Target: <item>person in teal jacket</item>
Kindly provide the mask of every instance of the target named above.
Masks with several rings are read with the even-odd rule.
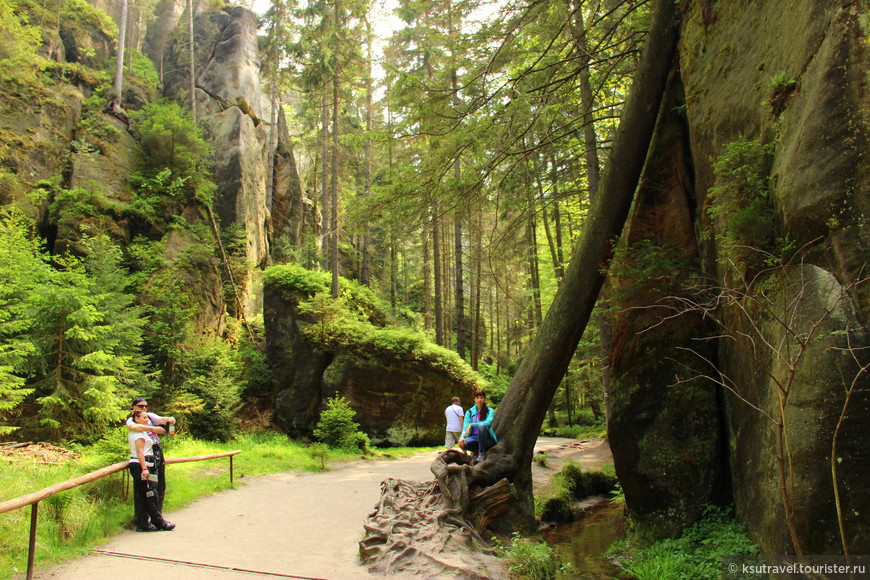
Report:
[[[465,413],[462,436],[458,442],[460,448],[473,452],[477,451],[477,462],[484,461],[486,450],[494,445],[498,440],[496,435],[491,426],[494,416],[494,409],[489,408],[486,403],[486,396],[484,390],[477,390],[474,395],[475,404]]]

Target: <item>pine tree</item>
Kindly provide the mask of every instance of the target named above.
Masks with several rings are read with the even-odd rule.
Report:
[[[132,306],[133,297],[123,292],[127,274],[120,268],[121,252],[104,237],[85,239],[85,246],[91,253],[85,260],[67,256],[55,258],[60,268],[51,272],[46,281],[34,296],[33,307],[40,324],[33,327],[31,335],[38,352],[35,361],[33,386],[37,399],[39,424],[57,438],[91,441],[101,436],[111,424],[122,419],[126,412],[125,399],[130,395],[130,387],[141,384],[145,380],[140,349],[145,322],[139,309]]]
[[[28,234],[28,224],[5,207],[0,209],[0,436],[18,429],[9,423],[17,413],[19,404],[33,391],[25,385],[27,359],[37,350],[28,335],[36,320],[33,314],[30,301],[48,274],[49,268],[35,241]]]

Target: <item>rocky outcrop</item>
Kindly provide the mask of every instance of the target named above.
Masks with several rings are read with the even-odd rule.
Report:
[[[695,347],[695,354],[674,349],[711,330],[701,315],[687,315],[673,320],[661,321],[661,311],[650,306],[667,297],[680,294],[683,276],[700,268],[700,256],[693,226],[695,216],[687,122],[679,106],[684,97],[679,75],[672,75],[652,145],[653,157],[662,161],[648,167],[638,190],[626,235],[628,245],[621,250],[609,284],[620,311],[613,316],[611,362],[614,378],[609,395],[609,431],[617,475],[636,523],[672,535],[700,517],[706,504],[722,497],[727,463],[722,454],[723,442],[718,393],[712,385],[697,382],[670,388],[677,378],[688,378],[687,370],[697,364],[696,354],[712,358],[712,347]]]
[[[424,361],[394,357],[390,360],[372,353],[365,356],[345,351],[328,351],[303,334],[303,329],[318,323],[309,315],[300,313],[297,308],[299,301],[311,298],[307,292],[293,290],[267,281],[264,287],[264,321],[268,362],[272,370],[276,399],[273,421],[286,431],[294,435],[309,436],[329,398],[342,395],[356,412],[356,420],[375,444],[412,444],[435,445],[443,442],[445,421],[443,411],[453,396],[459,396],[465,401],[471,401],[472,387],[452,379],[448,373]]]
[[[269,219],[266,201],[267,131],[262,122],[259,57],[257,46],[257,24],[255,15],[248,9],[236,7],[222,11],[206,12],[195,15],[196,47],[196,97],[198,118],[214,148],[215,181],[218,186],[215,198],[214,209],[222,227],[238,226],[244,230],[246,242],[246,260],[261,266],[267,264],[269,245],[267,226]],[[167,58],[173,70],[164,76],[164,93],[182,102],[189,102],[190,88],[186,28],[178,25]],[[187,14],[181,14],[180,23],[186,22]]]
[[[269,141],[271,111],[261,91],[256,16],[248,9],[239,6],[195,14],[196,47],[196,102],[198,118],[214,148],[214,179],[218,187],[215,198],[214,211],[222,228],[238,227],[243,231],[246,243],[244,259],[262,268],[267,265],[274,232],[298,231],[300,222],[310,221],[305,215],[306,202],[303,196],[288,135],[279,109],[276,152],[270,154]],[[166,58],[172,65],[164,77],[165,93],[182,102],[189,102],[190,89],[185,12],[181,16]],[[256,310],[251,279],[240,281],[249,316]],[[273,199],[267,198],[269,155],[273,155],[275,181]],[[281,211],[277,218],[271,214],[275,202]],[[293,244],[301,238],[298,232]]]
[[[642,192],[631,222],[631,232],[649,227],[651,214],[670,224],[671,233],[656,231],[657,239],[672,239],[677,247],[697,247],[696,270],[722,298],[709,326],[695,322],[637,333],[653,325],[647,308],[623,312],[618,320],[614,353],[616,377],[611,399],[611,445],[630,511],[654,522],[666,520],[669,512],[688,521],[708,502],[723,501],[722,488],[706,477],[696,480],[697,488],[687,492],[684,479],[705,471],[719,478],[736,503],[737,514],[766,553],[802,552],[813,554],[862,553],[870,547],[870,484],[866,464],[866,433],[870,424],[870,376],[857,372],[866,361],[870,312],[870,284],[858,284],[870,261],[870,240],[865,226],[870,198],[866,153],[868,89],[866,37],[857,3],[801,0],[784,11],[777,1],[742,2],[685,2],[678,68],[685,88],[685,100],[675,108],[685,112],[686,136],[681,139],[691,154],[683,180],[662,185],[661,206],[652,214]],[[706,211],[715,203],[708,192],[718,184],[715,166],[731,142],[753,141],[770,148],[770,167],[759,167],[769,182],[769,205],[750,219],[771,219],[774,237],[738,240],[768,254],[764,264],[737,272],[729,261],[735,240],[726,240],[734,216],[711,217]],[[641,286],[623,300],[626,306],[649,306],[662,298]],[[673,152],[657,150],[647,162],[648,172],[673,163]],[[687,367],[711,379],[691,386],[683,381]],[[682,429],[689,438],[679,449],[667,444],[666,434],[677,437]],[[680,362],[679,352],[694,352],[704,364]],[[673,428],[675,415],[686,417],[683,427]],[[685,465],[699,460],[708,467],[699,470]],[[776,263],[797,255],[791,266]],[[665,362],[664,353],[685,368]],[[714,336],[729,336],[729,341],[710,341]],[[840,538],[839,517],[846,537]]]

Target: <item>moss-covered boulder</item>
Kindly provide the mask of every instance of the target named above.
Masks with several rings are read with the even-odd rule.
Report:
[[[329,297],[330,277],[328,273],[309,271],[297,266],[286,265],[269,268],[264,275],[264,320],[269,364],[273,372],[276,397],[274,421],[290,433],[305,435],[310,434],[329,398],[343,395],[357,414],[355,418],[376,444],[437,444],[443,441],[444,425],[443,411],[454,395],[468,401],[480,379],[456,353],[433,344],[421,333],[398,327],[383,304],[366,288],[342,279],[339,301]]]

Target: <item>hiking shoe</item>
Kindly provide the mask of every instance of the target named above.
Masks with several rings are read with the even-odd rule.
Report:
[[[158,531],[158,528],[153,525],[151,523],[139,526],[136,527],[136,531],[139,532],[151,532]]]
[[[477,462],[481,462],[485,460],[485,453],[478,453],[476,460]]]
[[[160,527],[159,526],[159,530],[164,531],[169,531],[173,530],[176,526],[177,525],[171,522],[165,521],[164,521]]]

